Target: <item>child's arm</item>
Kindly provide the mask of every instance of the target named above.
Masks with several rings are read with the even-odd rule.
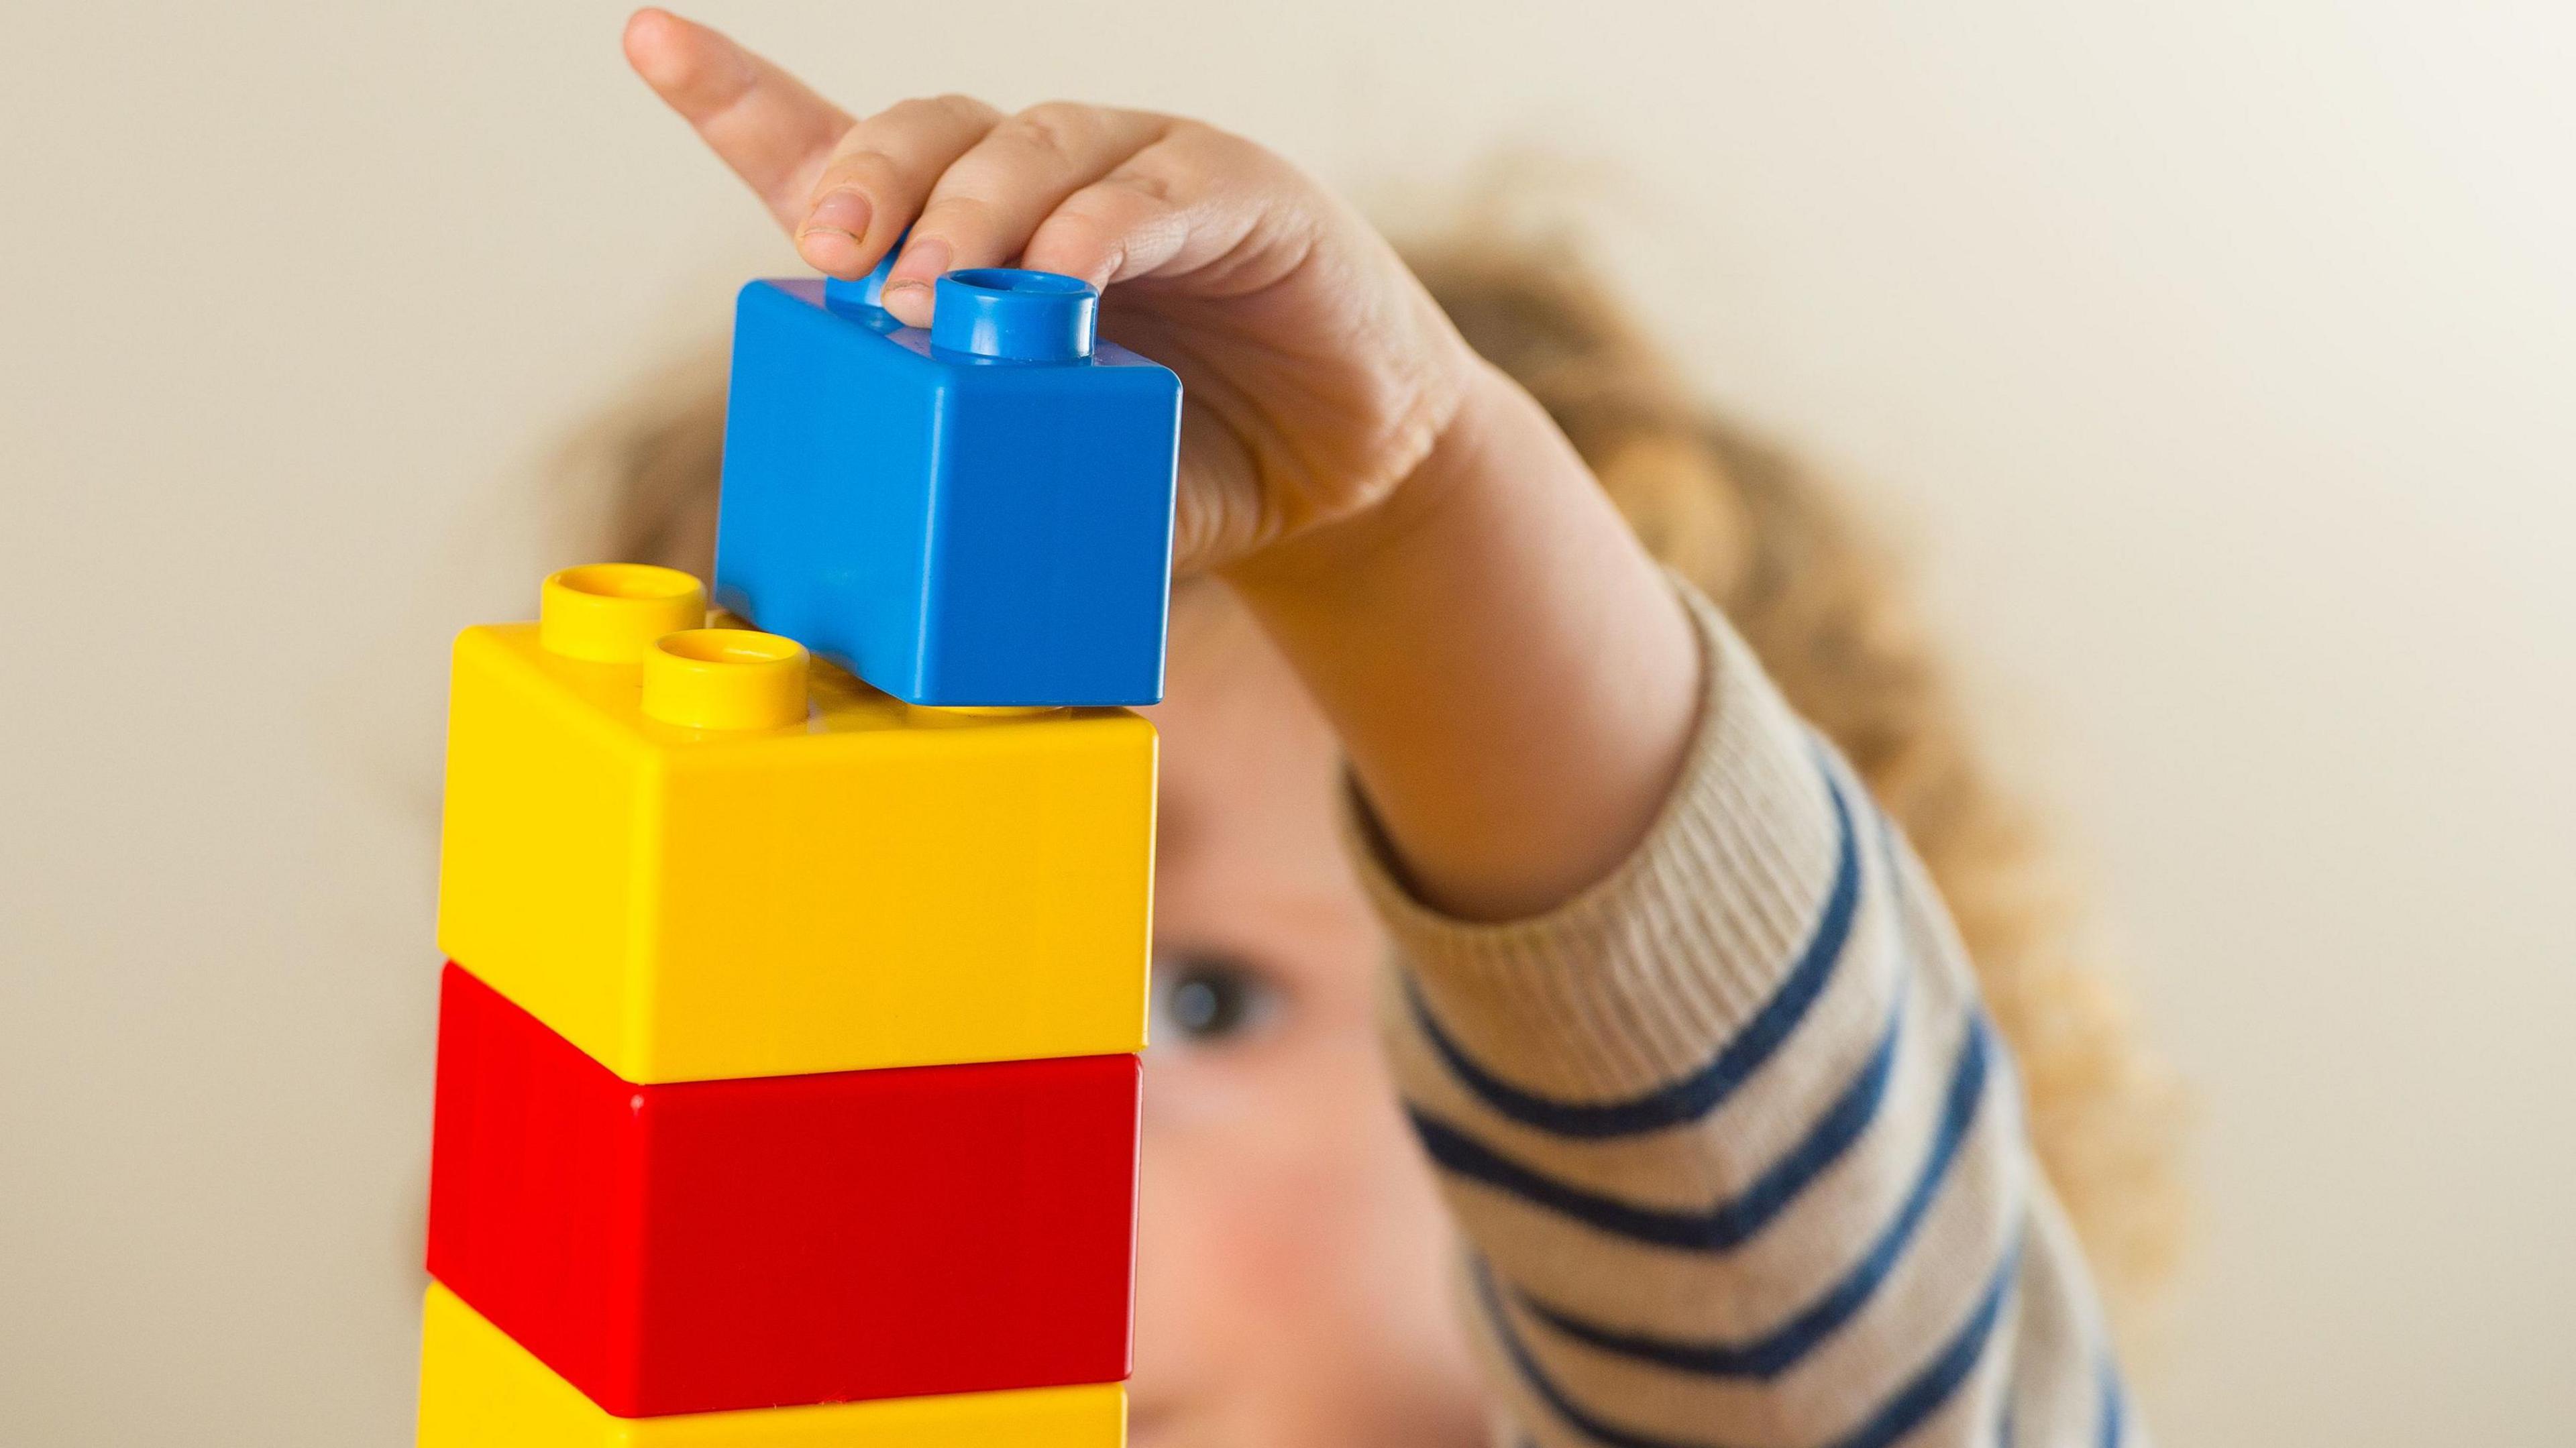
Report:
[[[1389,1055],[1411,1118],[1467,1239],[1469,1312],[1516,1418],[1538,1443],[1620,1445],[1982,1443],[2115,1444],[2132,1435],[2084,1261],[2032,1159],[2017,1081],[1930,882],[1849,768],[1796,718],[1714,608],[1686,593],[1709,668],[1701,721],[1665,808],[1633,854],[1573,901],[1534,919],[1480,926],[1430,911],[1400,882],[1364,815],[1352,821],[1363,878],[1405,962],[1388,998]]]
[[[2032,1168],[2011,1080],[1936,899],[1850,775],[1793,718],[1720,618],[1658,573],[1536,404],[1473,356],[1384,242],[1338,202],[1260,148],[1186,121],[1086,107],[1045,107],[1011,118],[964,99],[907,103],[858,123],[715,33],[647,11],[628,30],[635,65],[761,195],[818,268],[859,276],[911,226],[885,301],[918,326],[939,271],[1012,261],[1108,283],[1103,330],[1180,372],[1185,386],[1179,526],[1184,566],[1220,571],[1252,605],[1339,730],[1367,801],[1367,874],[1407,960],[1394,1008],[1397,1069],[1473,1250],[1472,1285],[1503,1393],[1541,1441],[1628,1444],[1992,1441],[2010,1403],[2024,1442],[2112,1439],[2115,1416],[2083,1268]]]

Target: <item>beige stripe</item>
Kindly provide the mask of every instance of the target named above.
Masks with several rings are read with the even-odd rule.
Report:
[[[1976,1188],[1944,1193],[1907,1255],[1858,1316],[1818,1344],[1789,1371],[1770,1381],[1712,1379],[1598,1349],[1516,1313],[1513,1330],[1561,1390],[1621,1423],[1656,1436],[1716,1440],[1737,1445],[1801,1445],[1834,1441],[1877,1411],[1945,1345],[1980,1305],[2019,1225],[2011,1133],[1988,1134],[1980,1148],[2000,1169]]]
[[[1769,1334],[1844,1280],[1894,1220],[1920,1172],[1936,1111],[1908,1111],[1918,1118],[1899,1127],[1904,1144],[1852,1165],[1852,1178],[1820,1181],[1768,1228],[1733,1252],[1713,1254],[1675,1250],[1614,1237],[1481,1185],[1443,1177],[1443,1194],[1468,1236],[1513,1284],[1557,1309],[1615,1329],[1671,1338],[1742,1341]],[[1950,1230],[2000,1232],[2017,1209],[2016,1190],[2026,1169],[2018,1113],[1990,1081],[1990,1093],[1917,1232],[1911,1256],[1924,1252],[1921,1238]],[[1969,1271],[1992,1261],[1979,1256]]]

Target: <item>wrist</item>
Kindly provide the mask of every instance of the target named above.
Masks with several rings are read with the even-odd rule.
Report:
[[[1219,571],[1226,582],[1258,610],[1358,603],[1384,573],[1453,547],[1495,490],[1534,481],[1528,475],[1515,479],[1499,463],[1512,454],[1511,436],[1554,432],[1544,410],[1510,378],[1481,359],[1471,357],[1458,402],[1417,465],[1374,504],[1242,558]],[[1518,449],[1526,460],[1546,459],[1552,453],[1543,449]]]
[[[1652,823],[1685,751],[1700,692],[1698,646],[1681,603],[1547,412],[1509,380],[1489,371],[1475,381],[1423,461],[1378,507],[1246,561],[1226,575],[1333,725],[1355,778],[1409,883],[1428,905],[1465,918],[1500,920],[1539,914],[1610,872]]]
[[[1682,605],[1550,416],[1514,383],[1479,364],[1480,373],[1420,465],[1378,506],[1246,561],[1226,575],[1328,718],[1395,859],[1425,903],[1463,917],[1496,921],[1538,914],[1607,874],[1634,846],[1658,811],[1685,750],[1699,695],[1699,651]]]

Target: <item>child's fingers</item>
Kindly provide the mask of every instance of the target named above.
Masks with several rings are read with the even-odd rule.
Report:
[[[1157,269],[1185,243],[1188,217],[1174,201],[1166,181],[1130,164],[1075,192],[1041,223],[1023,251],[1025,266],[1077,276],[1097,286]]]
[[[1138,112],[1060,102],[1036,106],[1000,122],[946,170],[935,185],[887,282],[884,304],[901,319],[918,325],[927,323],[934,280],[947,270],[1003,264],[1020,255],[1037,225],[1066,198],[1154,143],[1173,125],[1169,118]]]
[[[909,226],[943,173],[995,128],[1002,118],[995,108],[968,97],[951,95],[902,102],[851,127],[838,143],[813,186],[809,202],[790,228],[806,263],[832,276],[862,277]]]
[[[1027,266],[1081,276],[1097,285],[1145,276],[1195,273],[1239,255],[1267,229],[1279,227],[1283,209],[1270,203],[1282,194],[1283,164],[1249,143],[1212,128],[1184,122],[1174,124],[1163,139],[1137,153],[1096,182],[1068,196],[1038,228],[1023,251]]]
[[[763,200],[783,227],[794,229],[809,204],[813,182],[836,143],[852,126],[852,118],[809,89],[791,75],[714,30],[659,9],[646,8],[631,16],[624,34],[624,50],[633,68]]]

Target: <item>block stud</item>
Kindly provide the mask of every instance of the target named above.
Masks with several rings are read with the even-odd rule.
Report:
[[[546,651],[592,662],[632,664],[642,659],[655,641],[669,634],[704,626],[708,601],[702,583],[687,572],[653,565],[612,563],[571,567],[547,576],[541,586],[539,640]]]
[[[1001,268],[981,268],[951,272],[936,281],[931,339],[933,347],[975,356],[1026,362],[1076,362],[1092,355],[1098,291],[1078,278],[1046,272]]]
[[[734,730],[770,729],[801,723],[806,718],[809,656],[804,646],[782,636],[748,630],[700,628],[668,634],[656,640],[643,659],[641,707],[645,714],[664,723],[695,729]]]
[[[828,276],[823,287],[827,302],[834,305],[881,311],[883,288],[902,250],[902,238],[896,244],[888,250],[868,276],[854,281]]]

